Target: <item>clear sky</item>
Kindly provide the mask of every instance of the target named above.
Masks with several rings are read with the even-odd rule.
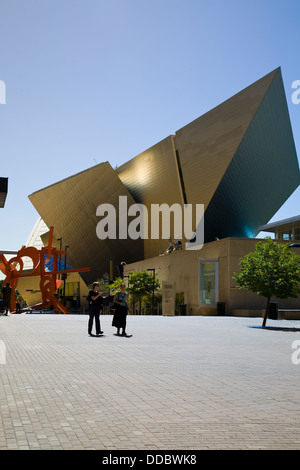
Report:
[[[6,104],[0,104],[0,176],[9,177],[9,191],[4,209],[0,209],[0,249],[17,250],[26,242],[39,215],[28,199],[29,194],[103,161],[109,161],[112,166],[120,165],[158,142],[281,65],[297,152],[300,157],[300,104],[292,103],[292,83],[300,78],[299,48],[300,44],[300,0],[30,0],[0,0],[0,80],[6,84]],[[300,214],[300,187],[273,217],[272,221]]]

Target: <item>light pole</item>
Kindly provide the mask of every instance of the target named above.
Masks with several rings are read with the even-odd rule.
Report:
[[[66,306],[65,294],[65,290],[66,284],[67,273],[63,273],[63,275],[62,277],[64,281],[63,292],[63,305]],[[66,268],[66,254],[67,250],[69,247],[70,246],[65,246],[64,264],[64,271]]]
[[[155,277],[155,268],[147,268],[147,271],[152,271],[153,275],[153,279],[152,294],[152,314],[154,314],[154,293]]]
[[[57,237],[57,241],[61,242],[60,243],[60,253],[62,250],[62,237],[58,238]],[[61,252],[59,255],[59,270],[61,270]],[[59,279],[61,279],[61,276],[59,272]]]
[[[61,253],[59,255],[58,262],[58,266],[59,272],[61,269]],[[58,293],[58,297],[60,301],[61,299],[62,290],[59,284]],[[62,237],[58,238],[57,237],[57,241],[61,242],[60,243],[60,253],[62,250]],[[58,278],[60,281],[62,277],[60,273],[58,274]]]

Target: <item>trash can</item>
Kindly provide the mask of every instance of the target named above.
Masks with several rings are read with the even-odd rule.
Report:
[[[185,304],[181,304],[180,303],[179,308],[180,315],[185,316],[186,314],[186,309],[187,305]]]
[[[218,316],[225,316],[225,302],[217,302],[217,310]]]
[[[278,319],[278,303],[276,302],[270,302],[269,304],[268,317],[269,319],[276,320]]]

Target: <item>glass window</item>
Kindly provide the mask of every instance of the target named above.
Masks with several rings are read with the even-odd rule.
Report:
[[[217,303],[218,291],[218,261],[199,261],[199,304],[215,305]]]
[[[283,234],[283,240],[292,240],[292,230],[289,231],[284,233]]]
[[[295,228],[294,233],[294,239],[298,241],[300,240],[300,227],[296,227],[298,228]]]

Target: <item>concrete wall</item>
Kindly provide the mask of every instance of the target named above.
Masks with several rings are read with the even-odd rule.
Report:
[[[210,260],[215,260],[219,262],[219,289],[218,302],[225,302],[225,315],[252,316],[260,316],[264,311],[266,304],[266,299],[254,293],[236,288],[235,282],[232,278],[234,272],[239,272],[239,260],[246,254],[255,250],[258,239],[228,238],[205,244],[201,250],[197,251],[184,250],[138,262],[125,266],[124,274],[127,274],[153,267],[160,282],[164,280],[176,282],[176,292],[184,292],[184,301],[187,305],[187,315],[217,315],[217,305],[199,306],[198,294],[199,290],[199,261]],[[280,309],[300,309],[300,295],[295,299],[270,299],[277,302]],[[300,254],[300,248],[295,248],[295,253]]]

